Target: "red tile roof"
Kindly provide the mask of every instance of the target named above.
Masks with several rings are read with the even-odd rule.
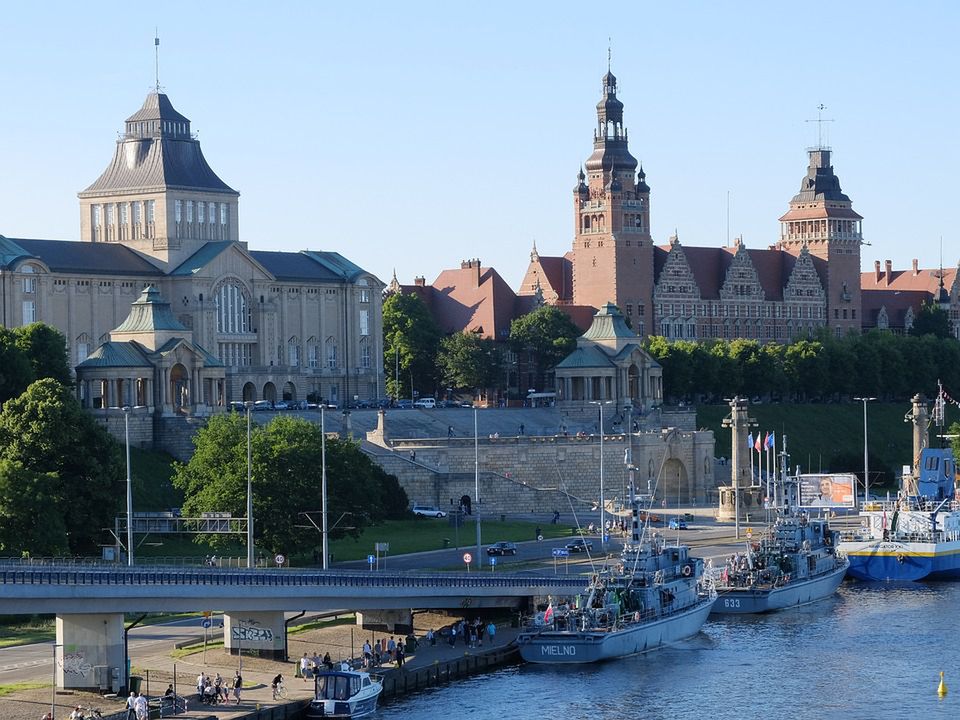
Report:
[[[681,246],[701,294],[701,298],[706,300],[719,298],[719,293],[737,249],[736,247],[699,247]],[[767,300],[782,300],[784,288],[796,262],[796,257],[784,251],[764,249],[747,249],[750,259],[756,270]],[[654,248],[655,281],[658,280],[671,246],[658,246]]]

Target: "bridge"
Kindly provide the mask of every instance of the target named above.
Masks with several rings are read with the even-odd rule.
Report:
[[[253,649],[263,656],[283,657],[286,649],[286,611],[358,610],[358,623],[405,635],[412,624],[412,609],[450,609],[466,615],[486,608],[519,607],[532,596],[573,595],[584,587],[583,577],[508,573],[388,573],[353,571],[274,570],[239,570],[214,568],[158,568],[88,567],[68,564],[28,565],[0,564],[0,615],[56,613],[57,647],[63,650],[57,664],[57,687],[88,688],[97,673],[111,677],[114,692],[121,688],[121,668],[127,668],[125,612],[194,612],[216,608],[224,611],[224,648],[230,653]]]

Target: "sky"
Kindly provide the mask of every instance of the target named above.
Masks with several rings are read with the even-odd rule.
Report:
[[[946,267],[960,260],[958,234],[946,217],[955,207],[955,187],[947,178],[960,164],[957,44],[960,4],[945,2],[891,3],[682,2],[587,3],[579,2],[178,2],[157,3],[49,2],[5,6],[0,61],[0,232],[7,237],[79,239],[78,192],[94,181],[110,162],[118,132],[155,85],[154,31],[160,36],[160,84],[176,108],[191,120],[209,164],[227,184],[240,192],[240,238],[258,250],[335,250],[388,282],[394,270],[403,284],[477,257],[518,287],[534,241],[542,255],[561,255],[572,247],[575,175],[590,153],[609,47],[633,155],[642,162],[651,190],[651,222],[655,243],[664,245],[675,230],[684,245],[717,247],[740,235],[748,247],[766,247],[778,239],[780,218],[806,172],[806,148],[817,143],[817,105],[825,105],[823,130],[841,186],[864,219],[863,267],[889,258],[899,268],[938,266],[941,240]]]

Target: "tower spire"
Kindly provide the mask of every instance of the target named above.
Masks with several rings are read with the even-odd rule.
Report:
[[[612,72],[612,42],[610,37],[608,35],[608,73]]]
[[[160,40],[158,34],[158,28],[155,27],[155,36],[154,40],[155,50],[155,88],[158,95],[160,91],[159,74],[159,52]]]

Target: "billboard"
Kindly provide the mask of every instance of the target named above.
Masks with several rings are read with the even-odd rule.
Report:
[[[855,507],[855,491],[857,480],[856,476],[850,472],[840,474],[804,474],[798,475],[801,507]]]

